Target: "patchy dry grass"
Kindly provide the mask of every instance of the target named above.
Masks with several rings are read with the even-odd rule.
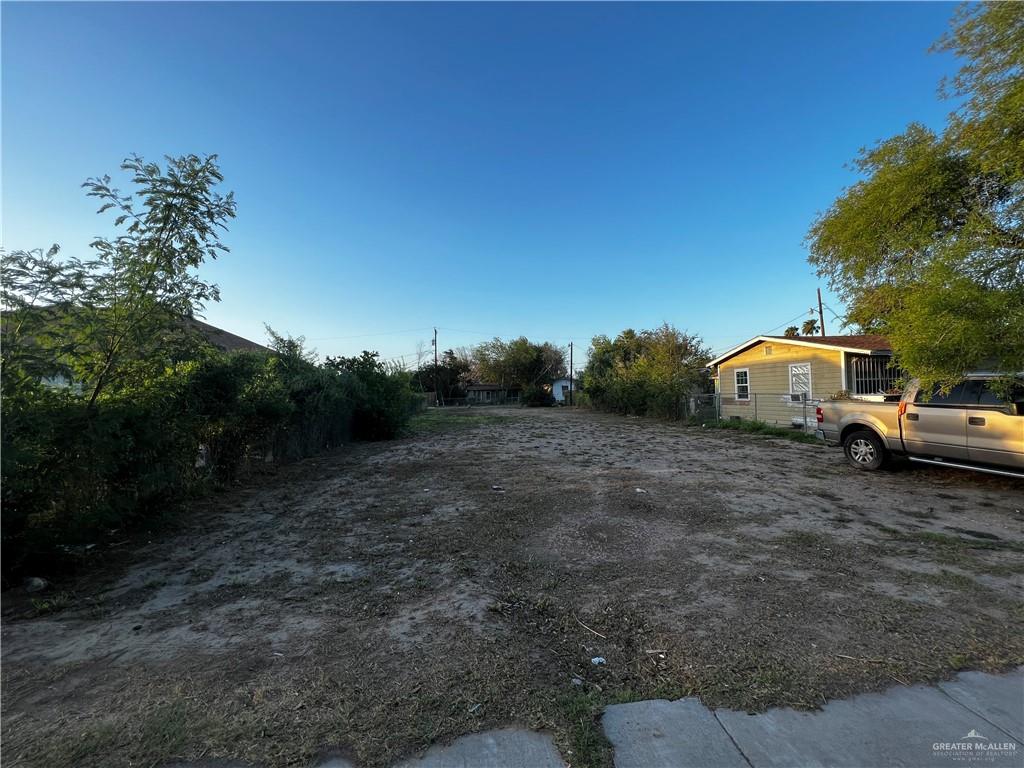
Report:
[[[823,445],[817,437],[798,428],[784,428],[758,421],[746,420],[722,420],[715,422],[709,422],[702,424],[702,428],[711,429],[731,430],[757,436],[783,438],[809,444]]]
[[[486,407],[471,408],[467,407],[453,407],[445,409],[430,408],[414,416],[409,425],[408,431],[411,436],[421,436],[461,429],[506,423],[511,417],[503,413],[495,413]]]
[[[268,766],[306,765],[322,749],[339,749],[366,766],[382,765],[465,733],[514,723],[549,730],[573,766],[608,766],[612,756],[597,719],[607,703],[698,694],[709,705],[756,711],[780,704],[806,708],[858,692],[941,678],[963,668],[998,670],[1024,662],[1024,612],[1019,599],[1024,562],[1019,483],[925,468],[869,476],[847,467],[837,451],[751,435],[568,410],[456,409],[421,414],[407,439],[349,448],[284,469],[262,483],[203,502],[182,534],[138,549],[123,567],[61,587],[45,611],[12,592],[4,602],[3,735],[5,766],[139,766],[180,758],[241,759]]]

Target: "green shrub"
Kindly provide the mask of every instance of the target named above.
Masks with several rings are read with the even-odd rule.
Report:
[[[678,419],[685,415],[689,396],[708,390],[709,382],[705,367],[711,355],[700,339],[666,324],[654,330],[637,332],[628,329],[612,340],[600,335],[593,339],[583,379],[583,387],[590,404],[596,408],[620,413]]]
[[[3,565],[5,574],[38,559],[59,557],[84,545],[96,543],[98,536],[148,518],[163,515],[179,501],[191,485],[199,442],[191,416],[182,410],[180,398],[168,397],[166,381],[147,392],[137,392],[133,397],[103,402],[102,407],[90,408],[84,400],[60,393],[42,392],[35,399],[4,400],[3,411],[2,499],[3,503]]]
[[[555,401],[553,396],[549,389],[539,384],[529,384],[522,391],[521,402],[524,406],[531,407],[543,407],[553,405]]]
[[[403,371],[389,370],[387,366],[379,361],[377,353],[365,351],[359,357],[327,358],[325,366],[353,380],[354,410],[352,425],[353,434],[357,439],[374,440],[393,438],[402,432],[412,416],[422,407],[423,401],[411,388],[411,376]]]
[[[593,406],[590,395],[585,391],[581,389],[578,389],[572,393],[572,405],[585,408],[592,408]]]
[[[392,437],[402,431],[422,401],[411,391],[407,374],[386,369],[371,352],[342,364],[317,365],[299,346],[276,353],[243,352],[205,355],[202,359],[180,364],[144,386],[109,394],[93,403],[70,389],[56,390],[36,385],[12,389],[2,402],[2,552],[5,577],[28,567],[53,567],[117,531],[171,515],[184,499],[211,483],[230,483],[256,463],[292,461],[339,445],[350,438],[377,439]]]

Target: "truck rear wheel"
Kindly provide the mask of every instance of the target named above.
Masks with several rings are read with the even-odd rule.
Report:
[[[884,466],[888,458],[888,453],[881,439],[871,430],[858,430],[848,435],[844,441],[844,452],[850,464],[861,470],[876,470]]]

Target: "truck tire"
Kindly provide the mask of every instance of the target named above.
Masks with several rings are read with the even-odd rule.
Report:
[[[888,460],[888,453],[883,442],[876,433],[870,430],[858,430],[848,435],[845,439],[843,445],[845,454],[849,463],[860,470],[876,470],[882,468]]]

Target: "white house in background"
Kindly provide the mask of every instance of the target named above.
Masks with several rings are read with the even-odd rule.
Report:
[[[568,393],[571,391],[579,391],[580,385],[578,378],[571,380],[567,377],[563,377],[555,380],[552,385],[552,394],[557,404],[568,404]]]

